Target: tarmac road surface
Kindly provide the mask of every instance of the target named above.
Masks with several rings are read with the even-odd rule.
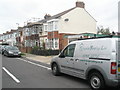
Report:
[[[2,56],[2,65],[3,63],[2,68],[2,88],[90,88],[87,82],[87,81],[74,77],[67,75],[64,74],[60,76],[53,76],[51,72],[50,65],[48,64],[40,63],[42,62],[33,61],[23,58],[8,57]]]

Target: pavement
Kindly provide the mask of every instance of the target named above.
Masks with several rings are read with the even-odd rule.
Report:
[[[26,53],[25,54],[23,57],[28,59],[38,61],[43,63],[50,64],[51,59],[55,56],[43,56],[37,55]]]

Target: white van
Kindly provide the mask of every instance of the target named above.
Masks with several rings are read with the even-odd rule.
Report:
[[[116,86],[120,85],[120,52],[119,54],[120,48],[120,42],[118,39],[118,38],[109,37],[106,37],[102,38],[95,38],[79,40],[71,42],[70,44],[66,46],[64,50],[57,56],[52,59],[51,61],[51,65],[52,73],[56,76],[60,74],[61,73],[63,73],[78,77],[83,79],[87,79],[88,80],[91,87],[92,88],[97,90],[98,89],[103,88],[107,85],[108,86]]]

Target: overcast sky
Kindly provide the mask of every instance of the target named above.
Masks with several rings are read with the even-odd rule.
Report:
[[[5,33],[3,32],[10,31],[12,29],[16,29],[18,26],[17,22],[18,24],[19,22],[19,26],[23,26],[25,22],[34,17],[42,19],[46,13],[52,15],[54,15],[63,11],[64,11],[73,7],[75,7],[75,2],[78,0],[0,0],[0,34]],[[111,31],[117,31],[118,29],[118,1],[120,1],[120,0],[80,0],[83,1],[85,4],[85,8],[97,21],[97,26],[99,26],[101,25],[106,28],[109,27]]]

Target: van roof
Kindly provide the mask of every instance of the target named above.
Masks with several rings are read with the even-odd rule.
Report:
[[[120,36],[116,36],[110,35],[108,36],[98,37],[86,38],[82,38],[77,40],[83,40],[94,39],[107,38],[120,38]]]
[[[120,35],[119,37],[117,36],[107,36],[105,37],[97,37],[89,38],[79,39],[75,41],[69,42],[72,44],[73,44],[80,41],[89,40],[93,40],[97,39],[95,40],[100,39],[116,39],[120,38]]]

